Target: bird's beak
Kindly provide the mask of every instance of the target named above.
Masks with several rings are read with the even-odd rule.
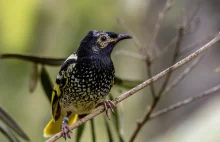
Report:
[[[125,39],[131,39],[133,37],[127,34],[119,34],[117,38],[117,42],[118,42]]]

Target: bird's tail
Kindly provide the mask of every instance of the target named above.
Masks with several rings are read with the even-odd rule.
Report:
[[[54,135],[62,130],[62,121],[64,120],[60,119],[55,122],[53,121],[55,120],[51,119],[44,129],[44,137],[50,137]],[[68,125],[71,125],[77,121],[78,115],[76,114],[71,115],[69,116],[69,120]]]

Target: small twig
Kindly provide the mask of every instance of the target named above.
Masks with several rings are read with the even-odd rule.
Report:
[[[188,15],[189,18],[186,23],[186,28],[189,28],[190,30],[190,25],[195,18],[199,10],[200,10],[201,6],[204,1],[202,0],[200,1],[196,4],[194,5],[197,5],[195,9],[194,8],[194,13],[193,11],[189,17]],[[190,8],[189,7],[189,9],[190,9]],[[187,31],[187,30],[186,29],[186,31]],[[192,32],[191,31],[191,33],[192,33]]]
[[[181,55],[187,52],[193,48],[193,47],[200,46],[201,43],[204,43],[204,41],[206,42],[210,40],[210,37],[211,39],[214,35],[215,34],[210,34],[208,35],[207,35],[203,38],[193,42],[193,43],[190,44],[185,47],[184,47],[180,49],[180,53],[179,54]],[[152,62],[153,62],[159,59],[165,54],[169,51],[170,47],[175,43],[176,43],[177,39],[177,36],[175,36],[162,50],[158,55],[153,58],[152,57]]]
[[[124,28],[124,30],[131,34],[135,43],[137,48],[139,49],[137,50],[141,50],[142,45],[140,41],[139,41],[137,37],[134,33],[126,24],[123,19],[119,18],[118,16],[116,19],[119,24]]]
[[[151,67],[152,63],[148,57],[145,62],[147,66],[147,70],[148,78],[152,78],[152,65]],[[156,97],[156,93],[155,88],[153,82],[151,85],[150,83],[150,88],[151,94],[154,100]]]
[[[165,5],[163,10],[159,13],[158,17],[153,33],[153,37],[151,41],[152,41],[149,46],[150,51],[153,48],[156,49],[156,47],[154,48],[154,46],[156,41],[157,35],[158,37],[159,30],[161,26],[163,20],[165,16],[165,13],[171,8],[172,4],[172,1],[174,0],[167,0],[167,1]],[[147,60],[145,60],[147,67],[147,73],[149,78],[153,77],[152,76],[151,65],[151,61],[150,57],[151,58],[150,54],[146,48],[147,51],[146,56],[145,58],[143,55],[144,54],[140,52],[143,52],[141,51],[142,47],[140,42],[139,41],[136,36],[134,36],[134,40],[138,48],[139,52],[142,58],[142,56]],[[131,33],[133,33],[124,22],[124,21],[118,18],[117,19],[118,23],[120,23],[125,30]],[[153,97],[154,99],[156,96],[156,94],[155,89],[153,84],[150,85],[150,90]],[[134,54],[126,54],[131,56]],[[135,57],[139,57],[139,58],[141,57],[136,55]],[[159,50],[158,51],[159,53]]]
[[[187,16],[190,18],[186,21],[188,21],[187,24],[187,25],[191,25],[189,24],[193,21],[201,7],[201,6],[204,1],[203,0],[199,1],[196,5],[197,5],[195,9],[194,8],[194,12],[191,13],[191,16]]]
[[[160,100],[163,93],[170,79],[172,72],[172,71],[168,73],[163,84],[162,85],[161,89],[159,91],[158,95],[154,97],[153,103],[152,104],[147,114],[144,115],[144,116],[138,124],[137,122],[137,126],[136,128],[132,134],[131,138],[130,138],[129,142],[133,142],[142,128],[145,124],[150,118],[151,113],[152,113]],[[172,59],[173,64],[175,63],[178,57],[180,46],[183,38],[184,32],[184,27],[180,27],[178,31],[178,36],[176,44],[176,47],[174,52],[173,61]]]
[[[177,41],[177,36],[176,36],[161,50],[163,51],[159,52],[156,56],[153,57],[155,58],[152,58],[152,62],[153,62],[158,59],[160,59],[163,55],[169,51],[170,47],[176,43]]]
[[[166,95],[169,91],[182,81],[194,68],[195,67],[196,67],[203,57],[202,55],[201,57],[199,57],[192,62],[180,75],[179,74],[177,78],[174,78],[176,79],[172,81],[166,88],[163,94],[161,95]]]
[[[130,29],[125,23],[124,20],[123,20],[119,18],[117,18],[118,23],[122,25],[122,26],[127,32],[132,33],[132,35],[134,39],[136,45],[138,49],[139,55],[135,55],[135,57],[141,58],[140,57],[145,59],[145,62],[147,66],[147,71],[149,79],[150,78],[152,77],[151,66],[151,55],[147,50],[145,53],[145,49],[144,51],[141,43],[138,39]],[[151,84],[150,87],[151,93],[154,98],[156,95],[155,90],[153,84]],[[133,56],[134,58],[134,54],[129,53],[125,52],[123,53],[126,54],[130,56]]]
[[[131,96],[137,92],[141,90],[149,85],[154,82],[160,79],[169,73],[175,70],[180,67],[189,62],[210,48],[215,44],[220,41],[220,32],[218,35],[209,42],[203,46],[199,49],[188,56],[170,67],[158,74],[151,78],[147,80],[130,90],[124,93],[114,100],[115,104],[117,104]],[[80,125],[91,119],[100,114],[104,112],[104,108],[103,106],[99,106],[95,111],[79,120],[77,122],[70,126],[71,131],[72,130],[76,128]],[[61,132],[58,133],[46,141],[49,142],[53,142],[60,138],[62,134],[61,135]]]
[[[160,58],[166,53],[168,52],[170,47],[174,44],[175,44],[177,40],[177,36],[176,36],[161,50],[163,51],[159,52],[156,56],[153,57],[155,58],[152,58],[152,61],[154,61]],[[192,14],[186,22],[185,20],[185,28],[187,29],[190,25],[191,21],[192,22],[199,10],[201,5],[201,2],[199,2],[197,7]],[[204,41],[204,38],[203,40],[199,40],[195,45],[195,42],[194,43],[193,42],[194,46],[199,44],[198,43],[198,42],[201,43],[199,42]],[[185,50],[185,48],[182,48],[180,52],[181,52],[180,55],[181,53],[182,55],[182,50]],[[211,37],[214,35],[209,35],[209,36],[205,38],[207,38],[211,36]],[[186,30],[185,33],[186,35]]]
[[[27,61],[32,61],[30,62],[38,63],[44,65],[44,64],[52,66],[62,65],[62,63],[66,60],[62,58],[52,58],[40,57],[32,55],[28,55],[16,54],[0,54],[0,59],[19,59]]]
[[[178,57],[181,44],[183,39],[184,33],[184,28],[186,27],[180,27],[178,31],[178,35],[175,49],[174,54],[173,61],[172,59],[172,64],[173,64],[177,61]],[[170,79],[171,75],[172,72],[168,74],[167,77],[164,82],[158,94],[158,96],[161,96],[164,91],[165,90],[168,83]]]
[[[149,48],[150,50],[155,49],[156,55],[159,54],[159,49],[157,49],[156,45],[155,47],[156,40],[158,36],[158,35],[161,25],[166,13],[168,12],[172,5],[173,0],[167,0],[165,5],[162,11],[159,13],[157,21],[154,28],[152,39],[150,43]]]
[[[126,24],[123,19],[122,19],[118,17],[116,19],[119,24],[129,33],[132,35],[134,42],[137,48],[140,55],[141,56],[146,57],[144,56],[150,57],[151,57],[151,56],[150,52],[144,50],[141,43],[138,39],[136,35],[134,33]]]
[[[155,27],[154,26],[153,36],[148,48],[151,52],[153,48],[154,50],[155,48],[156,54],[159,53],[159,49],[157,49],[157,47],[155,45],[156,40],[158,36],[159,31],[163,20],[167,11],[171,8],[172,4],[172,1],[174,0],[167,0],[167,1],[162,11],[159,13],[157,21]],[[152,63],[151,60],[149,56],[147,56],[146,59],[145,64],[146,62],[147,68],[147,73],[149,78],[153,77],[152,76],[152,65],[151,67]],[[150,90],[152,95],[155,100],[156,97],[156,93],[155,88],[153,82],[150,86]]]
[[[156,112],[151,114],[150,117],[150,119],[153,119],[157,117],[172,111],[179,108],[191,103],[202,99],[203,98],[213,94],[214,93],[220,90],[220,84],[210,89],[203,92],[196,96],[188,98],[184,100],[170,106],[166,108],[160,110]]]
[[[181,54],[183,54],[187,52],[193,48],[193,47],[200,46],[198,45],[205,42],[203,41],[207,42],[207,41],[211,39],[209,38],[212,38],[214,34],[212,33],[213,34],[205,35],[207,36],[194,42],[183,48],[181,48],[180,53]]]

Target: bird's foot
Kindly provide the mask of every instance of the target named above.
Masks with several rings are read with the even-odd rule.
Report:
[[[106,100],[103,102],[106,113],[107,116],[110,121],[110,114],[108,110],[110,109],[113,114],[114,114],[113,106],[115,109],[116,106],[113,101],[109,100]]]
[[[72,133],[72,132],[69,127],[68,125],[69,119],[68,117],[65,117],[62,123],[62,136],[66,141],[66,138],[70,138],[68,139],[72,138],[70,137],[70,133]]]

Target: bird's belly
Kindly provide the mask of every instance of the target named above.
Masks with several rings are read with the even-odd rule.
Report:
[[[69,111],[73,112],[77,114],[87,114],[91,112],[99,103],[103,102],[105,98],[108,94],[113,84],[114,76],[114,70],[112,69],[107,69],[102,71],[92,70],[81,67],[79,67],[84,69],[84,73],[83,71],[78,71],[72,72],[69,76],[68,81],[66,85],[61,91],[62,96],[61,94],[60,104],[61,108],[65,110],[65,111]]]
[[[60,101],[61,108],[63,108],[66,112],[69,111],[70,111],[77,114],[88,114],[92,112],[97,105],[104,101],[106,95],[102,94],[95,94],[91,92],[91,93],[86,92],[82,93],[82,92],[80,93],[72,93],[64,94]]]

